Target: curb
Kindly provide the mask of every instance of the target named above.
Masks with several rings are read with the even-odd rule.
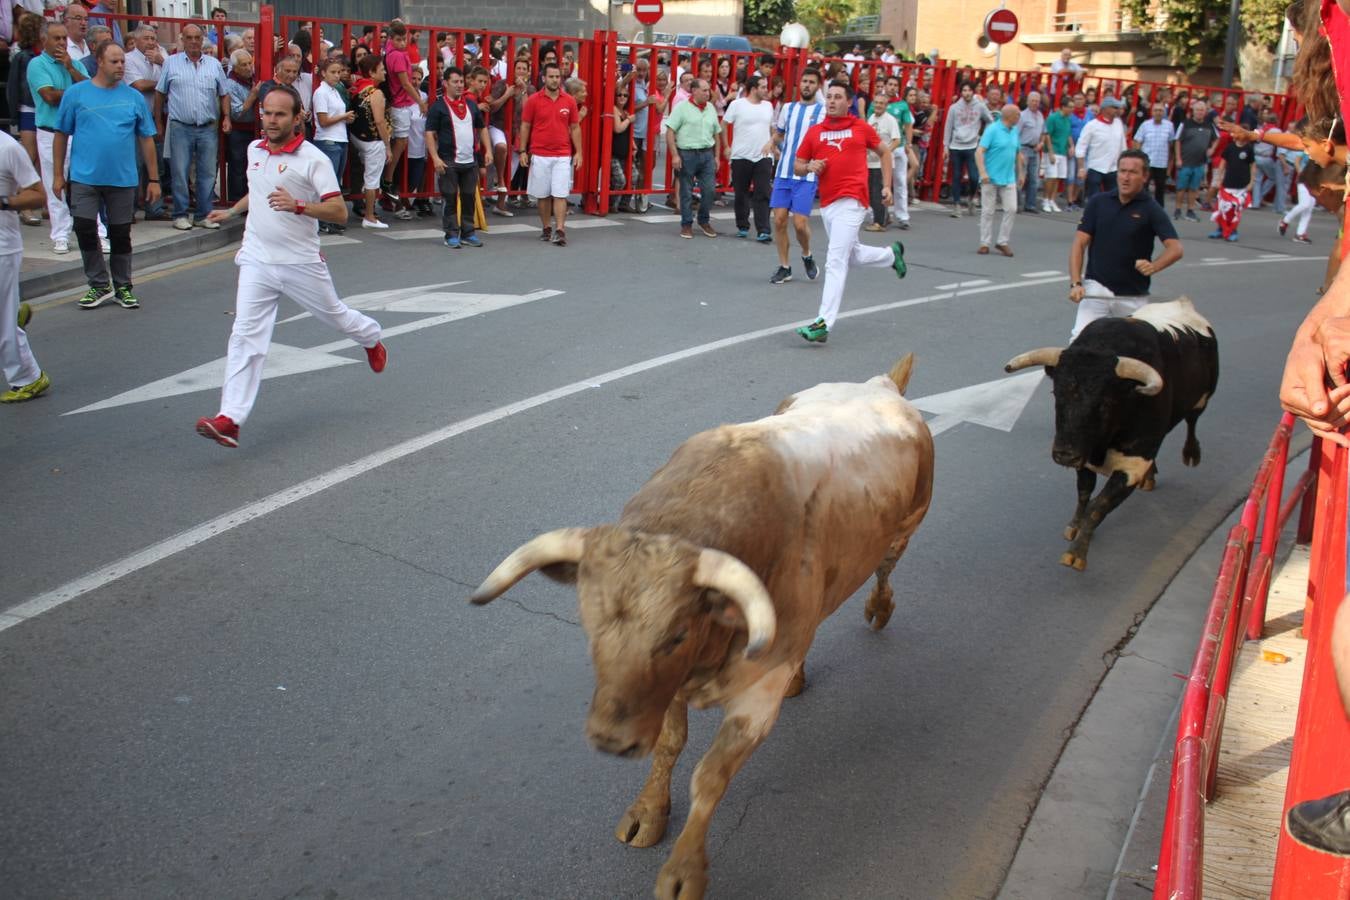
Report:
[[[140,249],[133,249],[133,258],[137,269],[142,270],[158,265],[185,260],[238,242],[241,238],[244,225],[243,220],[232,220],[213,230],[196,228],[177,237],[164,240]],[[50,294],[85,287],[86,281],[80,257],[76,252],[69,264],[53,271],[32,274],[20,277],[20,294],[23,299],[30,300]]]

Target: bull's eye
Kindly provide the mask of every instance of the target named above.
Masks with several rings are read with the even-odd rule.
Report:
[[[665,641],[658,649],[659,655],[667,655],[672,652],[685,641],[688,635],[688,629],[686,626]]]

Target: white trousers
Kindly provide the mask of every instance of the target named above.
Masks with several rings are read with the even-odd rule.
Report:
[[[1297,186],[1298,194],[1298,202],[1293,208],[1289,210],[1282,220],[1286,224],[1297,221],[1295,228],[1295,235],[1305,235],[1309,226],[1312,215],[1316,205],[1316,201],[1307,187],[1300,182]]]
[[[56,196],[52,189],[52,181],[54,173],[53,150],[54,133],[38,129],[36,133],[40,165],[40,175],[47,199],[47,206],[50,222],[50,237],[52,241],[69,241],[73,223],[72,217],[64,198]],[[69,164],[73,142],[68,141],[67,146],[65,174],[68,180]]]
[[[325,263],[274,265],[241,262],[233,329],[228,343],[227,358],[220,413],[240,425],[247,419],[256,399],[277,313],[277,301],[282,294],[290,297],[314,317],[366,348],[372,347],[380,341],[381,329],[376,321],[346,306],[339,298]]]
[[[897,219],[907,223],[910,219],[908,207],[908,155],[904,146],[893,151],[893,177],[892,181],[893,201],[892,212]]]
[[[41,370],[31,351],[25,331],[17,325],[17,320],[20,297],[19,281],[22,257],[22,252],[0,254],[0,366],[7,384],[16,387],[30,384],[40,378]]]
[[[858,233],[865,219],[867,208],[854,198],[842,198],[820,209],[828,243],[827,258],[825,263],[822,296],[818,317],[824,320],[827,328],[833,328],[838,315],[850,265],[869,267],[891,267],[895,256],[889,247],[876,247],[860,243]]]
[[[999,185],[984,182],[981,186],[981,206],[979,228],[981,246],[1008,245],[1017,209],[1017,184]],[[1003,211],[998,230],[997,241],[993,242],[993,224],[996,202],[1002,205]]]
[[[1118,297],[1105,286],[1094,280],[1086,279],[1084,283],[1085,297],[1079,302],[1075,322],[1069,340],[1075,340],[1084,327],[1091,322],[1104,317],[1128,317],[1147,303],[1147,297]]]

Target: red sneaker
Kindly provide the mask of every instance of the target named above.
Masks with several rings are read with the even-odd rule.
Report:
[[[231,419],[223,414],[212,418],[203,417],[196,422],[196,432],[202,436],[215,441],[223,446],[230,448],[238,448],[239,426]]]
[[[376,346],[365,349],[370,367],[375,373],[379,373],[383,371],[386,365],[387,359],[387,352],[382,342],[377,342]]]

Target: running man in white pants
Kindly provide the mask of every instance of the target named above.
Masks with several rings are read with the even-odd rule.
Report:
[[[809,129],[799,145],[793,171],[799,176],[810,173],[817,175],[822,217],[828,240],[828,249],[821,303],[817,320],[795,331],[808,342],[824,343],[837,317],[850,265],[893,268],[901,279],[907,274],[902,244],[894,242],[888,249],[861,244],[858,237],[869,202],[867,155],[869,149],[880,147],[881,141],[874,129],[851,113],[852,90],[845,82],[835,82],[828,86],[826,96],[826,118]],[[890,154],[881,153],[882,201],[889,205],[892,199],[892,168]]]
[[[1145,191],[1149,176],[1149,158],[1142,150],[1132,149],[1119,155],[1116,189],[1098,192],[1088,200],[1071,249],[1069,263],[1070,283],[1069,300],[1079,306],[1070,339],[1075,339],[1086,325],[1100,317],[1129,317],[1147,302],[1153,275],[1183,258],[1183,247],[1170,218],[1149,192]],[[1151,259],[1155,240],[1163,242],[1163,252],[1156,261]],[[1084,278],[1084,255],[1089,257]]]
[[[46,200],[39,178],[24,148],[6,132],[0,136],[0,366],[9,389],[0,394],[0,403],[16,403],[33,399],[50,388],[50,380],[34,359],[23,326],[31,312],[25,303],[21,307],[19,284],[23,245],[17,211],[40,209]]]
[[[315,317],[365,347],[370,368],[377,373],[384,370],[387,359],[378,322],[342,304],[321,254],[316,220],[339,224],[346,219],[347,210],[329,158],[293,130],[302,110],[301,98],[292,86],[280,85],[268,92],[261,107],[264,139],[250,146],[248,153],[248,193],[228,211],[214,210],[208,217],[217,222],[249,212],[242,244],[235,260],[240,269],[235,319],[229,343],[220,414],[197,420],[196,432],[227,447],[238,447],[239,427],[247,418],[255,402],[277,312],[277,301],[284,292]]]

